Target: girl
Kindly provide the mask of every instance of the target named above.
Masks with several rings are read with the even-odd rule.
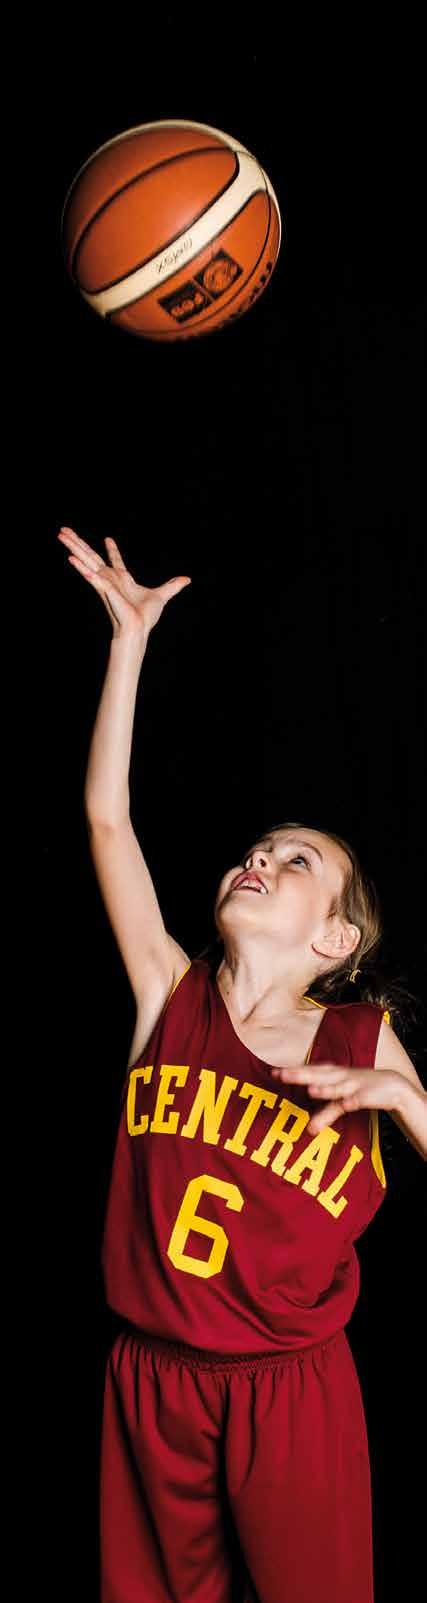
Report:
[[[110,657],[89,754],[84,796],[90,846],[102,894],[136,999],[136,1024],[122,1093],[102,1252],[107,1301],[120,1317],[120,1329],[107,1360],[101,1458],[102,1603],[321,1603],[373,1603],[371,1488],[366,1424],[358,1376],[345,1331],[359,1292],[359,1265],[354,1243],[381,1205],[387,1187],[378,1134],[378,1109],[386,1109],[421,1156],[427,1156],[427,1097],[413,1064],[392,1029],[381,997],[342,1003],[341,985],[360,971],[379,941],[380,925],[376,894],[350,846],[336,835],[297,823],[274,826],[221,879],[213,912],[223,960],[191,959],[165,929],[152,881],[130,821],[128,779],[136,690],[148,638],[166,603],[192,580],[183,575],[151,590],[133,581],[113,540],[106,540],[109,565],[69,528],[59,531],[70,561],[101,596],[113,628]]]

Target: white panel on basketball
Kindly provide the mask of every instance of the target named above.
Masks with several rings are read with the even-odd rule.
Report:
[[[105,316],[126,306],[148,294],[158,285],[162,285],[182,267],[192,260],[219,232],[231,222],[253,194],[265,187],[275,201],[280,227],[280,213],[274,193],[268,179],[254,157],[236,147],[240,169],[225,192],[214,202],[192,227],[168,243],[167,249],[159,252],[147,263],[124,278],[118,283],[98,292],[80,291],[85,299],[100,315]]]

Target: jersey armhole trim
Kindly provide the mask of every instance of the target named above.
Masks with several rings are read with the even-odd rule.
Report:
[[[186,966],[186,967],[178,978],[175,982],[169,995],[168,1001],[166,1007],[171,998],[184,976],[192,965],[192,959]]]
[[[387,1180],[385,1172],[380,1148],[379,1129],[379,1113],[377,1109],[370,1109],[370,1116],[371,1156],[372,1164],[375,1172],[383,1188],[386,1189],[387,1185]],[[388,1023],[390,1023],[390,1015],[387,1009],[383,1013],[382,1017]]]

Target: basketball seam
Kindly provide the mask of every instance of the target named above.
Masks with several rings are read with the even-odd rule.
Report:
[[[63,222],[72,193],[84,173],[104,152],[140,133],[167,128],[191,128],[196,132],[214,135],[221,143],[236,153],[252,154],[233,136],[211,126],[181,119],[160,119],[160,120],[132,127],[106,141],[92,153],[83,163],[75,175],[66,193],[61,216],[61,232],[63,228]],[[210,149],[207,145],[204,149]]]
[[[189,159],[196,155],[218,156],[219,152],[208,147],[200,147],[200,149],[170,157],[137,174],[113,193],[98,209],[84,227],[75,245],[70,261],[70,270],[76,284],[80,287],[77,275],[77,258],[86,236],[99,218],[119,197],[136,184],[142,182],[146,177],[159,170],[164,169],[175,162]],[[234,170],[227,182],[214,197],[215,201],[221,197],[235,180],[240,167],[236,153],[231,151],[230,147],[224,147],[226,153],[234,156]],[[91,293],[100,294],[120,283],[122,277],[128,275],[122,272],[114,279],[99,285],[96,291]],[[185,224],[186,233],[205,213],[213,203],[211,198],[206,205]],[[136,272],[142,267],[148,264],[157,251],[143,258],[132,267],[131,271]],[[177,237],[176,233],[162,243],[161,249],[166,251]]]

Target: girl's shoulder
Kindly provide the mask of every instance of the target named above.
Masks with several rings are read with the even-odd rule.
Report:
[[[374,1066],[380,1032],[385,1013],[381,1005],[371,1002],[358,1001],[348,1002],[331,1000],[325,1007],[322,1024],[324,1046],[327,1054],[330,1043],[331,1051],[342,1050],[344,1061]]]

